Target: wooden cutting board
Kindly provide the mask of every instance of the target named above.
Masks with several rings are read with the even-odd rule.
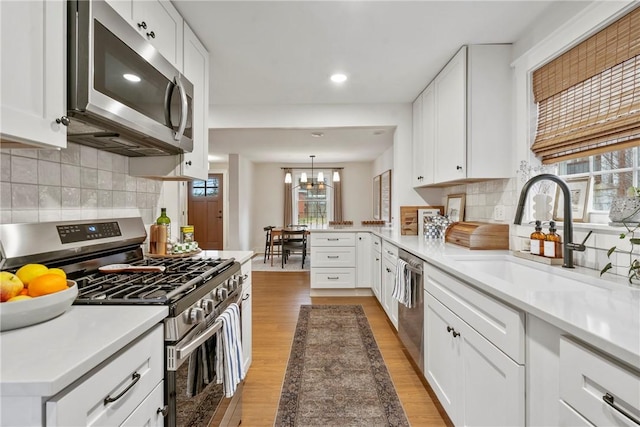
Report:
[[[418,209],[440,209],[440,214],[444,213],[444,206],[400,206],[400,213],[401,235],[418,235]]]

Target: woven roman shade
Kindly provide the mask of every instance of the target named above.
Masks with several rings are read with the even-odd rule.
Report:
[[[533,88],[535,100],[538,104],[538,121],[536,137],[531,149],[546,164],[640,145],[640,8],[637,8],[557,58],[533,72]]]

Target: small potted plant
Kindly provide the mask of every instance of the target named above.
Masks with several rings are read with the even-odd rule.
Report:
[[[636,232],[640,230],[640,187],[633,186],[628,188],[626,197],[613,199],[609,217],[615,223],[621,223],[627,230],[619,235],[619,239],[626,239],[630,242],[629,261],[627,276],[630,284],[640,280],[640,261],[637,257],[638,255],[634,250],[636,245],[640,245],[640,238],[636,237]],[[614,266],[610,261],[601,271],[599,275],[602,275]],[[607,253],[607,257],[610,258],[617,248],[617,246],[612,246]]]

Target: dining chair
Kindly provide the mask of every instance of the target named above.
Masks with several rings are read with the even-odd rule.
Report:
[[[304,264],[306,259],[307,245],[307,237],[308,231],[304,228],[292,229],[286,228],[282,230],[281,239],[281,249],[282,253],[281,260],[282,269],[287,261],[290,254],[296,252],[301,253],[302,259],[301,268],[304,268]]]
[[[265,231],[265,241],[264,258],[263,263],[266,263],[266,260],[272,257],[273,255],[271,252],[273,246],[274,250],[278,248],[278,254],[281,253],[280,249],[281,245],[281,238],[278,236],[274,236],[272,230],[276,228],[275,226],[267,226],[262,229]]]

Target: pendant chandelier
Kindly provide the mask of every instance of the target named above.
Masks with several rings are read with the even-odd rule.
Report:
[[[310,190],[317,186],[317,190],[323,190],[325,186],[332,187],[332,186],[324,182],[324,173],[321,171],[319,171],[316,178],[316,182],[314,182],[314,161],[315,155],[310,155],[311,161],[311,174],[309,179],[306,172],[301,172],[300,183],[302,183],[298,186],[303,186]],[[340,176],[337,170],[333,172],[332,179],[333,182],[340,182]],[[292,183],[292,177],[290,172],[285,173],[285,178],[284,182],[288,184]]]

